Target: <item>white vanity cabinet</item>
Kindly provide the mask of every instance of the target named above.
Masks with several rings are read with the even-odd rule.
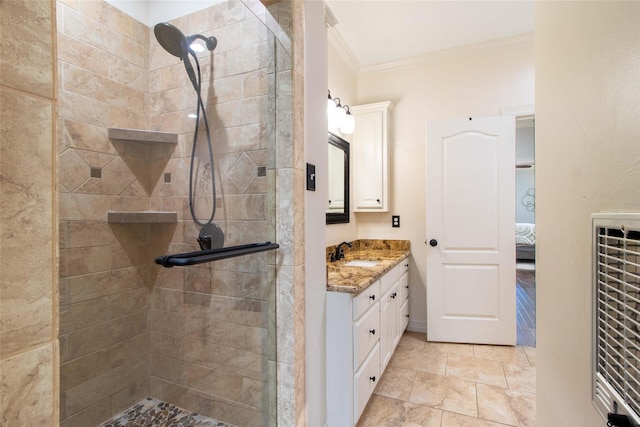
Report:
[[[403,302],[408,310],[408,258],[406,258],[364,290],[356,295],[344,292],[327,292],[327,421],[329,427],[355,426],[390,359],[397,344],[408,323],[403,321],[402,313]]]
[[[390,114],[394,107],[392,103],[388,101],[378,103],[355,106],[350,110],[356,121],[352,144],[353,176],[354,212],[387,212],[389,199],[388,190],[388,142],[390,130]]]

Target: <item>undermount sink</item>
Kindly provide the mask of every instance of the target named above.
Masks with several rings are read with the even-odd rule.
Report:
[[[378,265],[378,261],[366,260],[353,260],[344,264],[345,266],[364,267],[374,267]]]

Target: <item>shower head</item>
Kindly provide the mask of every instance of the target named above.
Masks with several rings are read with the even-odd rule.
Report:
[[[171,54],[182,59],[188,52],[189,47],[185,36],[178,28],[168,23],[160,23],[155,25],[154,32],[157,40],[164,49]]]
[[[184,59],[188,53],[193,52],[190,46],[197,38],[204,41],[208,50],[213,51],[217,44],[217,40],[214,36],[206,37],[200,34],[186,36],[176,27],[169,23],[160,23],[155,25],[154,29],[154,33],[159,43],[166,51],[175,56]]]

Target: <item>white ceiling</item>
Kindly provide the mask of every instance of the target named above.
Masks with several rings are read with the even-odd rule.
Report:
[[[337,20],[337,25],[329,31],[336,31],[355,56],[360,66],[364,67],[388,63],[452,48],[533,32],[534,26],[534,2],[529,0],[489,1],[477,0],[473,1],[391,0],[326,0],[327,5]]]

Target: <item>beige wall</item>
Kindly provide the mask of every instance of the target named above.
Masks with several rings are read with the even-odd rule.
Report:
[[[54,187],[56,166],[55,149],[56,85],[55,50],[55,3],[49,0],[36,1],[0,1],[0,295],[0,425],[54,425],[58,414],[57,265],[57,213]]]
[[[640,2],[536,2],[536,149],[537,237],[537,329],[538,341],[537,364],[537,422],[541,426],[571,423],[585,427],[605,425],[591,403],[591,244],[590,213],[619,210],[640,212],[640,30]]]
[[[335,39],[330,36],[327,47],[328,73],[328,87],[331,91],[332,98],[339,97],[342,104],[352,106],[357,104],[357,75],[353,68],[349,66],[349,62],[342,56],[340,51],[336,44]],[[350,222],[347,224],[332,224],[326,226],[326,246],[336,245],[344,241],[348,241],[357,240],[357,216],[350,212]],[[352,140],[352,135],[344,135],[340,133],[338,129],[330,129],[330,131],[336,134],[349,142]],[[351,197],[350,205],[353,210],[353,197]],[[330,29],[326,31],[330,34],[335,30]],[[352,175],[351,179],[350,188],[353,184]]]
[[[396,105],[391,117],[391,136],[389,146],[390,184],[390,205],[388,213],[358,213],[354,215],[357,222],[357,239],[405,239],[411,241],[412,259],[410,270],[411,296],[410,309],[411,321],[408,328],[426,332],[426,248],[424,241],[429,238],[425,223],[425,125],[427,120],[473,116],[500,116],[502,108],[534,104],[534,65],[532,37],[519,37],[504,41],[504,45],[478,46],[474,49],[463,49],[449,52],[432,61],[409,67],[361,75],[358,79],[358,104],[390,100]],[[401,228],[391,228],[391,215],[401,215]]]

